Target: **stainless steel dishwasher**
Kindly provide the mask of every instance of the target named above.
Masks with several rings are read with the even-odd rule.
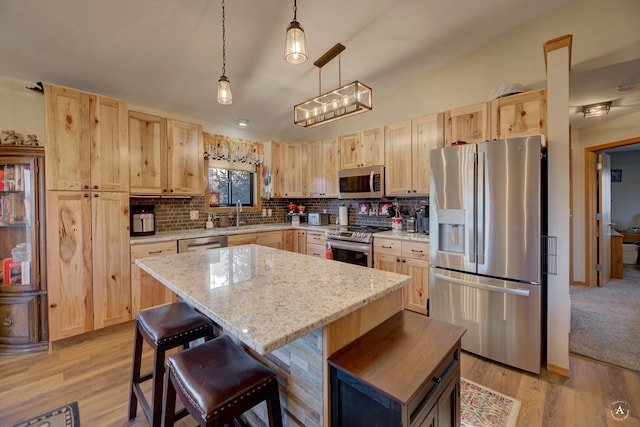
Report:
[[[227,236],[206,236],[208,237],[203,237],[182,239],[178,239],[178,253],[207,250],[210,249],[225,247],[227,246]]]

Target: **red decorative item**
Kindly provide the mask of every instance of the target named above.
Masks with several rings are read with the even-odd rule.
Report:
[[[325,255],[326,259],[332,260],[333,259],[333,255],[332,250],[330,246],[331,245],[328,245],[326,250]]]

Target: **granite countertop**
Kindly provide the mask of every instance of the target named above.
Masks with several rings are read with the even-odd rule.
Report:
[[[289,223],[247,225],[239,227],[233,227],[206,229],[198,229],[182,230],[158,233],[148,236],[134,236],[130,238],[130,245],[138,244],[158,242],[190,238],[239,234],[272,231],[291,229],[301,229],[313,231],[324,231],[336,228],[336,225],[328,225],[318,226],[303,224],[297,226],[293,226]],[[399,232],[395,231],[383,231],[385,232],[374,233],[374,237],[380,237],[429,243],[429,235],[420,233],[410,233],[403,231]]]
[[[266,354],[293,341],[409,284],[411,280],[410,276],[403,275],[256,245],[243,245],[204,251],[137,259],[136,264],[183,299],[195,306],[221,326],[226,331],[260,354]]]
[[[400,240],[420,242],[428,243],[430,242],[428,234],[420,233],[411,233],[404,231],[395,231],[391,230],[382,232],[374,233],[373,237],[387,238]]]
[[[130,239],[130,244],[140,244],[166,241],[189,238],[252,233],[259,232],[275,231],[289,229],[299,229],[325,231],[336,225],[313,226],[315,225],[302,224],[299,226],[293,226],[289,223],[278,223],[276,224],[269,224],[247,225],[236,227],[235,226],[222,228],[218,227],[211,229],[198,229],[182,230],[166,232],[160,232],[153,235],[145,236],[132,236]]]

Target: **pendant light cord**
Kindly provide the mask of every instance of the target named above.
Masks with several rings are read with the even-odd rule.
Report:
[[[222,75],[226,77],[226,37],[225,16],[225,0],[222,0],[222,35],[223,47],[222,45],[223,51],[223,62]]]
[[[293,21],[297,21],[297,4],[296,0],[294,0],[294,5],[293,9],[294,13]]]

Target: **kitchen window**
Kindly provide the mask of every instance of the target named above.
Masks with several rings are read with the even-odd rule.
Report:
[[[208,209],[213,211],[234,208],[237,201],[241,202],[243,206],[248,208],[255,207],[259,208],[260,202],[257,191],[258,185],[256,167],[252,165],[210,160],[207,171],[207,193],[206,204]]]

